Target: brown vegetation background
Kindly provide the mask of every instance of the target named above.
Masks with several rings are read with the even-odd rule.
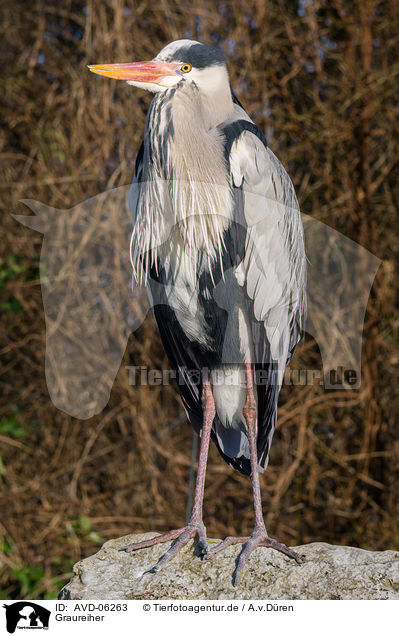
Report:
[[[2,297],[0,403],[0,587],[3,598],[52,598],[70,575],[72,563],[96,551],[102,541],[134,531],[163,531],[184,524],[193,437],[174,387],[129,387],[126,369],[129,360],[155,369],[168,366],[151,318],[131,338],[108,404],[102,414],[82,423],[57,410],[49,399],[44,376],[45,326],[38,272],[42,236],[16,223],[9,213],[27,213],[18,200],[29,197],[59,208],[68,208],[97,193],[131,181],[150,96],[124,84],[89,75],[86,64],[150,59],[169,41],[184,37],[221,45],[227,54],[232,82],[243,105],[267,136],[270,146],[290,172],[303,210],[359,242],[383,260],[373,287],[366,314],[361,390],[328,392],[319,386],[284,387],[280,400],[279,421],[268,469],[261,479],[266,523],[270,534],[292,545],[316,540],[376,550],[399,547],[398,331],[399,323],[397,286],[398,246],[398,94],[399,6],[397,1],[359,0],[233,0],[85,1],[41,3],[3,0],[0,7],[1,63],[0,135],[2,228],[0,281]],[[212,447],[206,483],[205,519],[210,537],[251,532],[253,521],[250,481],[227,467]],[[321,363],[316,345],[309,337],[294,361],[317,369]]]

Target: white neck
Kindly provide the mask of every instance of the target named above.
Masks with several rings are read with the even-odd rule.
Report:
[[[234,106],[232,99],[231,92],[227,70],[224,66],[218,65],[202,71],[197,70],[193,79],[199,90],[203,109],[203,113],[206,126],[210,128],[214,127],[220,124],[230,116]]]

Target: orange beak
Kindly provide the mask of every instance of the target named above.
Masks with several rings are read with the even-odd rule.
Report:
[[[145,62],[115,64],[95,65],[87,66],[91,72],[111,78],[128,81],[148,83],[157,83],[166,76],[175,76],[180,65],[165,63],[157,60]]]

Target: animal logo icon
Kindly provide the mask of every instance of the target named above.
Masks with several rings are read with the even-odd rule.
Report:
[[[7,632],[11,634],[15,633],[16,629],[48,629],[49,625],[49,620],[51,612],[47,609],[36,603],[28,601],[21,601],[10,604],[4,604],[3,606],[6,612],[6,626]]]

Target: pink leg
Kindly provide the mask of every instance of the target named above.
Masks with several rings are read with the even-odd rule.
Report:
[[[203,401],[204,421],[201,436],[200,450],[193,507],[190,520],[187,526],[169,532],[149,540],[131,544],[121,549],[127,552],[133,551],[176,539],[176,540],[158,562],[149,572],[154,573],[159,570],[179,552],[191,539],[195,539],[198,548],[201,556],[207,555],[208,549],[206,531],[202,517],[202,511],[204,492],[206,469],[210,437],[213,422],[215,415],[215,405],[209,380],[204,380],[202,400]]]
[[[251,363],[246,362],[247,396],[243,410],[243,414],[246,421],[250,452],[251,474],[253,493],[255,524],[252,534],[248,537],[227,537],[219,544],[208,552],[210,556],[232,545],[239,543],[245,544],[239,557],[236,569],[233,578],[233,584],[236,585],[242,580],[244,567],[252,551],[258,546],[266,546],[277,550],[292,558],[298,563],[302,563],[304,559],[297,553],[293,550],[269,537],[267,533],[263,518],[259,477],[257,451],[257,415],[256,402],[254,393]]]

